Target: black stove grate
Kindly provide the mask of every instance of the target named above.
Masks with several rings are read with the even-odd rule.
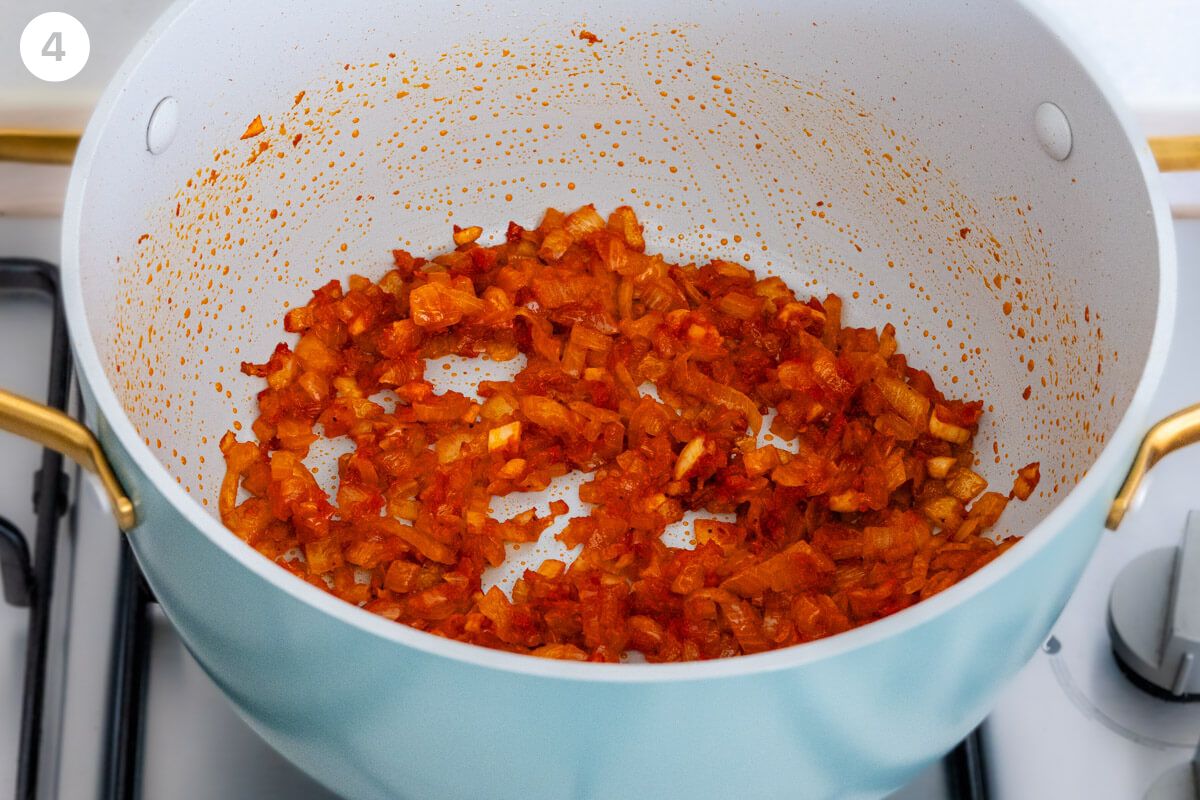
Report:
[[[982,738],[985,724],[980,724],[942,760],[951,796],[963,800],[988,800],[989,795]]]
[[[41,466],[34,476],[33,500],[37,520],[32,559],[27,542],[11,523],[4,521],[3,573],[6,601],[30,608],[15,796],[19,800],[35,800],[38,790],[45,707],[51,603],[60,518],[67,507],[68,478],[62,470],[63,456],[48,449],[43,451]],[[54,265],[40,260],[0,258],[0,292],[41,294],[52,303],[52,335],[49,356],[50,371],[46,399],[47,405],[65,411],[68,405],[72,367],[58,283],[58,270]]]
[[[150,665],[150,627],[148,606],[153,600],[127,543],[122,543],[109,701],[106,765],[102,798],[106,800],[137,800],[140,796],[140,770],[144,708]]]
[[[69,483],[60,454],[45,449],[40,470],[35,473],[33,499],[37,520],[32,557],[26,537],[4,518],[0,516],[0,576],[5,600],[12,605],[29,608],[30,614],[15,800],[38,800],[47,682],[47,658],[55,561],[60,521],[69,504]],[[122,543],[111,669],[105,766],[101,796],[105,800],[137,800],[140,796],[140,769],[143,741],[144,709],[150,664],[149,605],[154,602],[127,543]],[[61,410],[67,409],[72,377],[72,364],[58,282],[58,269],[50,263],[32,259],[0,258],[0,292],[43,294],[53,305],[53,330],[50,348],[50,374],[46,403]],[[988,794],[980,726],[943,759],[943,764],[952,796],[961,800],[987,800]]]

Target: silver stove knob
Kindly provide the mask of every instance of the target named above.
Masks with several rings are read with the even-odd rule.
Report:
[[[1109,601],[1108,624],[1113,650],[1121,667],[1137,684],[1155,694],[1174,700],[1200,700],[1200,512],[1191,511],[1180,547],[1156,549],[1140,555],[1123,568],[1113,585]]]

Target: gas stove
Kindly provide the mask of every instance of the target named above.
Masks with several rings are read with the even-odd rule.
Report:
[[[18,798],[92,798],[110,800],[141,798],[334,798],[272,750],[247,728],[185,649],[154,604],[117,530],[89,482],[71,470],[57,486],[46,474],[60,463],[19,438],[0,437],[0,513],[10,529],[30,535],[31,574],[25,575],[18,547],[6,547],[5,597],[12,602],[31,600],[37,611],[16,605],[0,605],[0,635],[7,643],[0,658],[0,796],[15,789]],[[1074,596],[1040,652],[1007,689],[982,728],[890,800],[1069,798],[1178,800],[1195,797],[1192,760],[1200,737],[1200,703],[1173,703],[1142,691],[1117,667],[1105,622],[1110,590],[1122,567],[1147,550],[1179,545],[1189,510],[1200,507],[1194,478],[1200,472],[1200,449],[1175,454],[1157,468],[1143,501],[1116,533],[1106,533]],[[18,283],[23,291],[0,290],[0,382],[30,396],[45,397],[47,384],[69,405],[72,393],[54,354],[56,323],[53,297],[35,289],[53,281],[54,268],[24,259],[0,264],[20,276],[0,279],[0,287]],[[1200,318],[1185,311],[1200,300],[1200,219],[1176,224],[1180,258],[1179,315],[1165,379],[1153,409],[1159,417],[1200,399],[1200,370],[1196,369],[1195,342],[1200,341]],[[57,258],[57,221],[0,219],[0,253]],[[40,493],[55,495],[42,503],[42,522],[29,500],[40,468]]]

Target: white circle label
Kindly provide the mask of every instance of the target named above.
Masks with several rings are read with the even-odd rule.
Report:
[[[64,12],[46,12],[32,19],[25,28],[20,39],[20,52],[23,63],[34,76],[47,82],[60,82],[70,79],[80,72],[87,62],[90,52],[90,41],[85,28],[76,18]]]

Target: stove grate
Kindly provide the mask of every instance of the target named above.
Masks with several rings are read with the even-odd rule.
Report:
[[[33,497],[37,521],[31,559],[28,541],[9,523],[3,525],[5,599],[29,608],[29,632],[27,643],[15,797],[19,800],[33,800],[37,797],[42,751],[50,625],[50,608],[53,598],[53,583],[60,519],[65,511],[68,480],[62,469],[63,457],[48,449],[43,451],[41,466],[36,473]],[[33,259],[1,258],[0,263],[0,293],[38,293],[53,304],[52,331],[49,356],[50,370],[46,399],[48,405],[65,411],[68,405],[72,367],[59,289],[57,267],[47,262]]]

